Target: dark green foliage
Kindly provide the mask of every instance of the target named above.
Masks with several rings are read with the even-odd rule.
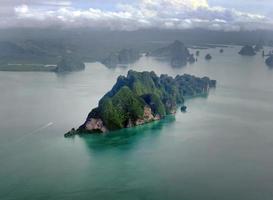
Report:
[[[133,93],[127,86],[123,86],[121,89],[110,98],[106,96],[100,101],[99,106],[99,115],[107,127],[108,129],[112,130],[121,128],[126,126],[126,124],[131,118],[131,120],[135,120],[142,117],[143,115],[144,107],[145,103],[142,98],[141,98]]]
[[[159,115],[161,118],[168,114],[176,112],[177,104],[182,104],[184,101],[184,97],[191,97],[208,93],[208,87],[215,87],[217,81],[211,80],[207,77],[199,78],[189,75],[176,76],[175,78],[166,75],[162,75],[159,77],[153,72],[138,72],[130,70],[127,75],[127,77],[123,76],[118,77],[116,84],[113,87],[99,102],[99,106],[91,111],[88,116],[87,121],[91,118],[101,119],[108,130],[113,130],[123,128],[128,126],[129,122],[134,123],[139,119],[143,119],[144,109],[145,106],[151,108],[153,116]]]
[[[111,99],[107,98],[101,102],[99,109],[100,116],[103,121],[107,127],[111,130],[113,130],[118,129],[123,127],[123,123],[125,119],[124,113],[122,113],[119,109],[118,111],[118,107],[114,107],[112,102]]]
[[[143,115],[143,111],[145,103],[144,103],[143,99],[142,99],[134,93],[126,86],[125,86],[121,88],[118,93],[115,94],[112,99],[113,105],[115,105],[120,113],[125,117],[125,120],[128,120],[129,118],[135,120],[142,117]]]
[[[127,77],[129,82],[129,86],[132,90],[135,93],[139,96],[149,93],[154,93],[160,96],[162,95],[162,92],[160,88],[157,87],[161,85],[159,85],[156,86],[156,84],[153,78],[156,78],[149,72],[144,72],[140,73],[135,71],[130,70]]]

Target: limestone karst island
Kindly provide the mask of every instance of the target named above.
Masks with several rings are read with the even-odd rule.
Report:
[[[102,97],[97,108],[95,108],[89,113],[85,122],[77,130],[73,128],[73,129],[64,135],[67,137],[78,134],[95,133],[102,133],[124,128],[127,128],[142,125],[157,120],[159,120],[170,114],[175,114],[178,106],[184,103],[185,99],[204,95],[208,95],[210,88],[216,87],[216,80],[212,80],[207,77],[200,78],[186,74],[182,75],[178,75],[174,78],[165,74],[158,76],[153,72],[139,72],[130,70],[126,76],[119,76],[116,83],[110,91]]]

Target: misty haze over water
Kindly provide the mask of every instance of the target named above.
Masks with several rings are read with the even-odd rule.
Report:
[[[217,88],[211,92],[207,98],[199,98],[187,101],[188,110],[186,114],[178,112],[176,116],[167,118],[162,121],[131,129],[123,130],[104,136],[92,136],[69,138],[63,138],[63,132],[82,123],[90,109],[96,106],[100,97],[109,90],[119,75],[127,73],[127,68],[108,69],[99,63],[88,63],[85,71],[58,76],[53,73],[33,72],[0,72],[1,98],[0,102],[1,146],[0,154],[1,164],[0,178],[1,199],[16,199],[20,198],[35,199],[84,199],[88,198],[105,199],[127,199],[133,196],[137,199],[175,199],[179,198],[192,199],[255,199],[259,198],[268,199],[272,196],[271,174],[273,169],[271,159],[273,137],[271,133],[273,112],[273,93],[272,89],[273,73],[263,62],[261,55],[253,57],[242,57],[237,54],[239,47],[225,48],[225,54],[219,54],[219,48],[203,50],[200,57],[210,52],[214,59],[208,62],[204,60],[182,68],[173,68],[167,64],[145,57],[129,68],[137,70],[154,70],[157,74],[166,73],[173,75],[186,73],[202,76],[206,75],[218,80]]]

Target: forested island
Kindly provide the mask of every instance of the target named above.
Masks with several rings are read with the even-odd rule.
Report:
[[[140,54],[137,50],[131,49],[123,49],[115,53],[112,53],[103,59],[102,59],[101,63],[110,68],[114,68],[120,66],[126,66],[135,62],[140,58]]]
[[[174,78],[165,74],[158,76],[153,72],[138,72],[130,70],[126,76],[119,76],[116,83],[110,91],[103,96],[99,102],[98,107],[93,109],[89,114],[85,122],[77,130],[73,129],[64,135],[67,137],[78,134],[98,133],[102,133],[119,129],[132,127],[140,125],[164,118],[167,115],[176,113],[178,105],[182,105],[186,98],[190,98],[204,95],[208,95],[210,88],[216,87],[216,81],[212,80],[207,77],[199,78],[188,74],[178,75]]]
[[[150,53],[150,56],[158,58],[165,61],[169,62],[172,67],[180,67],[184,66],[188,63],[194,63],[195,61],[194,55],[190,53],[190,52],[186,46],[185,45],[185,44],[178,40],[176,40],[171,44],[165,47],[160,48],[155,50]]]
[[[247,45],[243,46],[241,50],[239,52],[240,55],[247,56],[252,56],[256,55],[255,49],[250,45]]]
[[[60,73],[77,71],[84,70],[85,68],[85,64],[78,58],[74,55],[70,54],[65,54],[67,55],[59,56],[59,61],[55,61],[58,63],[50,64],[33,63],[35,64],[29,63],[10,63],[4,62],[0,63],[0,71],[12,71],[27,72],[25,71],[53,72]]]
[[[57,65],[61,63],[63,55],[73,55],[74,58],[82,63],[100,62],[108,67],[125,66],[132,64],[140,58],[143,53],[150,52],[146,55],[154,57],[167,62],[174,67],[180,67],[196,62],[201,51],[198,50],[218,47],[223,48],[233,44],[239,45],[252,44],[242,48],[241,55],[254,55],[265,46],[273,46],[273,40],[270,34],[261,38],[261,33],[257,32],[252,32],[240,33],[234,32],[232,37],[227,37],[232,33],[218,32],[212,32],[203,30],[181,31],[176,32],[171,31],[163,32],[158,30],[140,31],[101,31],[89,29],[56,29],[54,28],[45,30],[41,29],[34,30],[30,29],[6,30],[0,30],[0,71],[53,71],[62,72],[66,68],[61,67],[62,70],[57,69]],[[67,71],[77,71],[83,69],[82,64],[78,67],[67,66]],[[193,54],[189,50],[197,49]],[[243,37],[247,34],[250,37]],[[169,41],[174,41],[171,45]],[[254,44],[253,41],[259,41]]]
[[[84,70],[85,68],[85,64],[78,58],[73,55],[69,54],[62,57],[61,59],[57,64],[57,66],[55,70],[54,71],[58,73],[66,72],[70,72]]]
[[[65,72],[69,72],[83,70],[85,67],[82,56],[78,55],[75,49],[67,45],[63,44],[59,41],[50,41],[44,40],[40,41],[30,40],[26,40],[24,41],[16,41],[18,42],[10,41],[0,41],[0,71],[32,71],[55,72],[60,73]]]
[[[213,57],[209,54],[208,53],[205,57],[206,60],[211,60],[212,58]]]

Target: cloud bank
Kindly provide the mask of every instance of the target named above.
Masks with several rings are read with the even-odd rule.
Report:
[[[72,1],[47,1],[31,0],[26,4],[20,4],[20,0],[8,1],[4,0],[0,9],[0,28],[17,27],[47,27],[51,26],[66,27],[80,27],[103,28],[114,30],[133,30],[147,28],[174,29],[182,29],[203,28],[213,30],[235,31],[244,30],[269,29],[273,29],[273,19],[267,16],[260,14],[255,14],[217,6],[210,6],[207,0],[141,0],[131,3],[120,3],[115,5],[115,9],[101,9],[89,7],[87,8],[79,8],[75,6],[76,3]]]

